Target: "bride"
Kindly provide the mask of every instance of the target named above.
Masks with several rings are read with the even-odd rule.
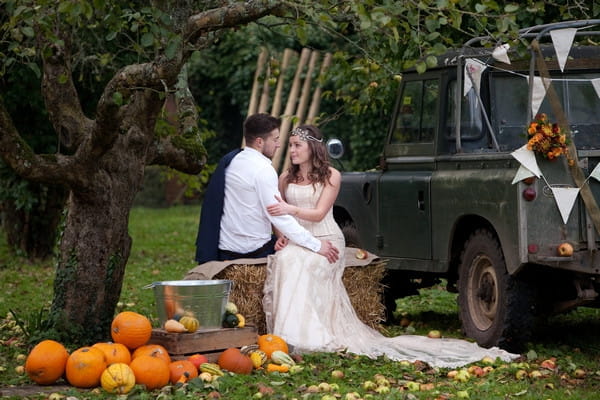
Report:
[[[508,361],[519,356],[497,348],[486,349],[468,341],[456,339],[436,339],[414,335],[387,337],[366,325],[356,315],[342,281],[345,243],[343,235],[333,217],[332,207],[340,188],[341,174],[330,165],[321,132],[315,125],[302,125],[292,131],[289,140],[290,168],[279,177],[279,190],[284,198],[276,198],[277,202],[266,208],[271,215],[291,214],[317,238],[330,240],[341,252],[337,262],[331,264],[323,257],[280,237],[275,245],[276,253],[268,257],[263,303],[267,326],[267,331],[283,338],[298,353],[321,351],[327,352],[341,350],[374,358],[383,355],[395,360],[423,361],[433,366],[451,368],[478,361],[487,356]]]

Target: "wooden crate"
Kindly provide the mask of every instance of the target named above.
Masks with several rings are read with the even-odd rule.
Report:
[[[208,358],[210,362],[215,362],[220,354],[226,349],[232,347],[240,347],[257,343],[257,329],[253,326],[247,326],[243,328],[228,328],[200,331],[193,333],[175,333],[167,332],[163,329],[153,329],[149,344],[159,344],[166,348],[173,359],[182,359],[192,354],[199,353],[203,354]]]

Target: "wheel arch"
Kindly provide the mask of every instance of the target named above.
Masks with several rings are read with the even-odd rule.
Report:
[[[454,286],[458,279],[458,270],[460,263],[461,254],[463,250],[465,243],[474,232],[479,229],[485,229],[491,233],[501,245],[501,242],[499,236],[491,222],[484,218],[478,215],[464,215],[456,221],[452,230],[450,243],[449,254],[448,281],[450,285]],[[501,250],[503,253],[502,245]]]

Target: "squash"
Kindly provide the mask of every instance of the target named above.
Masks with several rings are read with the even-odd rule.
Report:
[[[271,357],[270,357],[273,362],[280,365],[285,364],[291,365],[289,366],[295,365],[295,361],[286,353],[280,350],[276,350],[271,353]]]
[[[65,374],[68,382],[73,386],[79,388],[90,388],[98,386],[101,380],[101,376],[106,367],[106,358],[104,354],[100,349],[87,346],[76,350],[68,357],[66,365]]]
[[[170,378],[171,384],[181,383],[185,383],[187,380],[192,379],[198,376],[198,369],[190,361],[184,360],[172,361],[169,365],[170,373]],[[186,379],[181,379],[183,377]]]
[[[209,373],[212,375],[219,376],[223,376],[224,374],[219,365],[215,363],[202,363],[200,366],[200,371],[203,372]]]
[[[226,328],[234,328],[238,326],[239,322],[238,318],[236,315],[232,314],[226,314],[226,315],[223,321],[223,326]]]
[[[25,370],[31,380],[41,385],[49,385],[55,383],[64,373],[67,361],[69,355],[65,347],[60,343],[53,340],[43,340],[34,347],[30,352],[27,357],[25,365]]]
[[[112,363],[103,372],[100,379],[102,388],[109,393],[126,394],[135,386],[136,380],[133,370],[126,363]]]
[[[183,325],[188,332],[195,332],[199,329],[200,325],[199,320],[196,318],[192,316],[183,316],[179,321],[179,323]]]
[[[253,363],[249,357],[241,353],[239,349],[234,347],[230,347],[220,354],[217,362],[219,366],[223,369],[239,374],[250,374],[254,367]]]
[[[250,345],[245,345],[240,348],[240,351],[243,353],[241,354],[249,355],[254,351],[259,350],[259,348],[258,344],[252,344]]]
[[[123,344],[132,350],[147,343],[151,336],[152,332],[152,326],[150,320],[146,317],[137,313],[129,311],[123,311],[114,318],[111,325],[111,335],[114,342]]]
[[[245,326],[245,318],[242,314],[238,313],[234,315],[237,317],[238,321],[237,328],[244,328]]]
[[[255,369],[259,369],[260,368],[266,363],[267,359],[267,357],[265,353],[261,350],[255,350],[249,354],[249,356],[252,362]]]
[[[225,311],[226,313],[235,315],[236,314],[239,312],[237,307],[236,304],[230,301],[226,303],[225,307]]]
[[[276,350],[280,350],[288,354],[288,347],[286,342],[281,337],[271,334],[266,334],[258,337],[257,343],[258,343],[260,350],[264,351],[270,359],[272,352]]]
[[[269,363],[266,369],[268,373],[275,372],[285,373],[289,372],[290,366],[286,364],[278,365],[280,364]]]
[[[181,333],[186,332],[188,331],[186,327],[180,322],[173,319],[170,319],[166,321],[164,325],[164,329],[168,332],[175,333]],[[186,318],[187,317],[182,317],[182,319]]]

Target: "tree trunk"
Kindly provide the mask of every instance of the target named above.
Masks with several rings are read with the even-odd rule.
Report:
[[[51,316],[56,331],[65,336],[60,339],[70,343],[88,344],[111,339],[109,330],[120,295],[126,265],[130,252],[132,241],[128,233],[128,220],[131,207],[143,180],[144,162],[143,157],[135,157],[136,152],[124,144],[119,144],[103,157],[99,163],[100,167],[94,175],[92,186],[83,190],[72,190],[67,201],[67,218],[60,246],[60,254],[54,286],[54,298],[52,303]]]
[[[42,259],[52,255],[56,242],[59,224],[64,207],[67,193],[63,187],[56,185],[46,185],[29,183],[29,188],[38,200],[31,211],[27,211],[17,207],[14,201],[7,201],[2,204],[3,219],[2,224],[7,236],[7,242],[11,248],[22,252],[30,259]]]

